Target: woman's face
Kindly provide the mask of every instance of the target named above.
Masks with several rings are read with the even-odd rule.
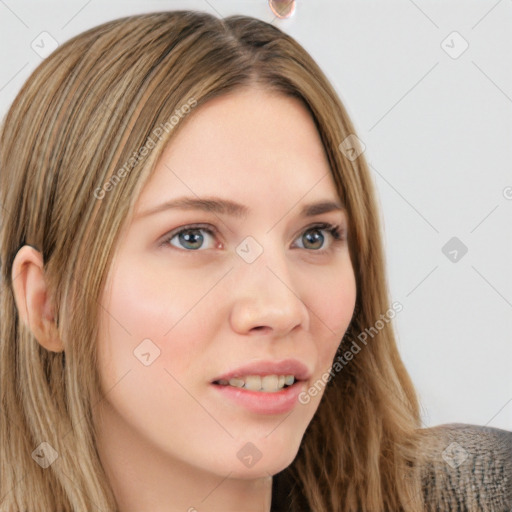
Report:
[[[191,113],[175,139],[170,143],[137,201],[134,214],[123,229],[101,301],[101,317],[98,353],[102,389],[106,397],[94,411],[103,418],[103,434],[121,448],[124,439],[136,453],[138,444],[146,447],[145,453],[225,476],[253,478],[277,473],[291,463],[322,396],[325,378],[355,308],[356,286],[346,238],[347,218],[344,210],[303,212],[312,203],[340,202],[317,130],[311,117],[297,100],[251,88],[213,99]],[[299,402],[298,395],[316,384],[319,393]],[[189,207],[160,207],[183,198],[190,199]],[[337,240],[322,223],[340,227],[341,239]],[[276,392],[288,375],[299,379],[293,385]],[[202,208],[192,205],[205,197],[212,201]]]

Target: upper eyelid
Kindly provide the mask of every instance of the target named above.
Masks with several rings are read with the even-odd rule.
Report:
[[[206,223],[190,223],[174,229],[168,232],[168,234],[164,235],[164,238],[178,234],[183,231],[187,230],[202,229],[217,234],[220,232],[214,225]],[[318,221],[310,224],[301,229],[298,233],[317,227],[324,230],[333,228],[337,227],[340,231],[345,229],[345,222],[340,222]]]
[[[183,231],[192,230],[204,230],[209,232],[216,237],[220,234],[219,230],[213,225],[206,223],[191,223],[171,230],[168,234],[164,235],[161,244],[168,242]],[[345,222],[337,223],[339,222],[316,221],[301,229],[296,236],[298,236],[302,233],[311,229],[317,228],[326,231],[337,229],[340,233],[340,237],[343,238],[346,236],[346,226]]]

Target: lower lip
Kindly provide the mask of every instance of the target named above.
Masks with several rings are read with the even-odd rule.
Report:
[[[215,389],[225,397],[242,406],[252,412],[260,414],[281,414],[291,411],[298,402],[298,397],[304,387],[304,382],[300,381],[293,384],[293,385],[276,392],[264,392],[252,391],[241,388],[237,388],[233,386],[212,384]]]

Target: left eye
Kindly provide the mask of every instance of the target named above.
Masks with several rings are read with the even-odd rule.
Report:
[[[162,245],[169,244],[175,247],[191,250],[195,250],[204,249],[203,244],[205,236],[200,233],[204,232],[213,239],[217,231],[208,226],[198,225],[192,225],[181,228],[169,234],[164,240]],[[327,232],[333,239],[333,243],[341,242],[344,238],[339,226],[324,223],[319,225],[312,226],[307,228],[298,239],[302,241],[302,245],[298,248],[311,249],[321,253],[329,250],[322,247],[326,237],[321,232]],[[207,249],[213,247],[205,247]]]

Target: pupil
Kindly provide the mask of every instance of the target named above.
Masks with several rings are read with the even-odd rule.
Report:
[[[303,236],[308,239],[308,243],[313,243],[320,241],[320,247],[321,247],[323,240],[323,236],[318,229],[315,229],[307,233],[310,233]],[[316,233],[316,235],[312,235],[311,233]]]

